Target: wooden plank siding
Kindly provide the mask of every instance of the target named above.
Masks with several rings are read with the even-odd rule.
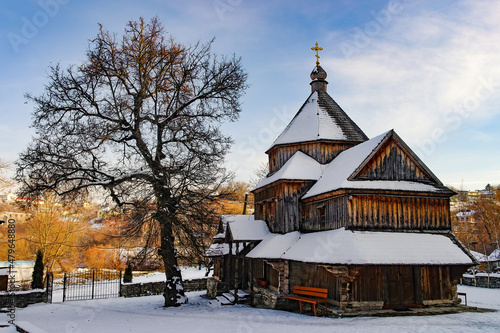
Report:
[[[452,292],[452,279],[450,275],[450,266],[387,266],[371,265],[363,267],[349,285],[348,292],[348,300],[352,302],[378,302],[383,301],[387,304],[398,305],[419,305],[424,301],[437,300],[452,300],[454,296]],[[338,277],[328,271],[322,266],[300,262],[290,261],[290,292],[296,286],[307,286],[328,289],[328,299],[335,302],[341,302],[342,284],[342,277]],[[401,297],[400,293],[396,292],[398,288],[406,289],[407,296],[395,301],[393,296]],[[407,279],[399,279],[399,272],[405,272]],[[397,285],[391,287],[391,281]]]
[[[400,180],[435,183],[430,175],[427,175],[425,171],[420,168],[410,155],[405,152],[394,140],[388,140],[376,153],[370,160],[370,162],[361,169],[355,179],[360,180]]]
[[[452,292],[452,281],[450,271],[450,266],[421,266],[422,292],[423,300],[452,300],[453,297]]]
[[[314,142],[309,142],[285,145],[275,146],[268,152],[269,158],[269,172],[273,173],[280,169],[298,150],[310,156],[322,164],[330,163],[339,153],[356,145],[359,142],[345,142],[323,141],[316,141]]]
[[[255,205],[255,218],[259,220],[263,220],[267,222],[269,229],[274,233],[285,233],[299,230],[302,215],[300,201],[300,197],[313,185],[313,181],[280,181],[275,183],[254,191]]]
[[[295,286],[302,286],[328,289],[328,299],[333,301],[340,302],[341,282],[339,279],[322,267],[317,265],[300,262],[290,261],[290,271],[289,292],[291,292]]]
[[[451,227],[451,221],[449,209],[449,202],[448,198],[436,197],[423,197],[379,195],[352,195],[349,201],[349,216],[346,227],[354,229],[371,230],[369,229],[392,230],[449,230]]]
[[[305,205],[302,206],[302,219],[299,231],[317,231],[339,229],[337,228],[345,227],[345,224],[348,218],[348,210],[347,208],[348,196],[338,196],[322,202]],[[324,207],[325,213],[325,223],[321,223],[320,218],[320,209]]]
[[[350,295],[350,300],[358,302],[375,301],[382,301],[384,298],[384,286],[383,281],[382,266],[364,266],[357,277],[351,284],[349,289]]]
[[[342,227],[359,230],[451,230],[451,220],[449,208],[449,199],[441,197],[421,197],[381,195],[374,194],[352,195],[347,194],[333,197],[323,201],[304,204],[302,208],[302,221],[300,231],[316,231],[336,229]],[[326,223],[320,223],[320,208],[325,209]]]

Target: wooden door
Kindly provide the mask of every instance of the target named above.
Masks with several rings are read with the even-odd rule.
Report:
[[[385,277],[386,283],[386,288],[385,306],[391,307],[415,305],[416,304],[415,297],[415,283],[413,266],[387,266]]]

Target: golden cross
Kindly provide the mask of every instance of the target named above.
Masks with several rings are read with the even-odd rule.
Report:
[[[323,48],[322,47],[318,47],[318,43],[316,41],[315,46],[316,47],[311,48],[311,50],[316,51],[316,55],[315,55],[317,59],[316,61],[316,65],[319,66],[320,62],[319,61],[320,56],[319,55],[319,51],[323,50]]]

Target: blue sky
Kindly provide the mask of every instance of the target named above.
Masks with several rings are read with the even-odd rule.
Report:
[[[488,183],[500,185],[500,1],[410,1],[406,0],[376,1],[258,1],[240,0],[178,1],[162,0],[80,1],[74,0],[4,1],[0,4],[0,159],[14,161],[35,134],[30,130],[32,105],[26,104],[23,95],[27,92],[39,95],[47,81],[47,66],[58,63],[65,67],[83,61],[91,38],[96,37],[99,22],[108,30],[121,34],[127,21],[158,16],[168,31],[178,42],[189,44],[216,38],[213,51],[223,54],[235,54],[243,58],[243,65],[249,75],[250,87],[243,99],[243,111],[238,122],[224,125],[224,130],[235,139],[233,151],[228,157],[228,167],[235,171],[238,179],[247,180],[254,177],[253,170],[266,161],[265,152],[298,110],[310,93],[309,75],[315,64],[314,52],[309,49],[317,42],[325,49],[320,52],[322,66],[328,73],[328,92],[370,138],[393,128],[445,184],[466,189],[481,189]]]

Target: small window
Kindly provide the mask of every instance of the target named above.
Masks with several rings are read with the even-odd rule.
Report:
[[[326,210],[324,205],[317,207],[318,211],[319,221],[320,228],[321,226],[322,228],[326,226]]]

